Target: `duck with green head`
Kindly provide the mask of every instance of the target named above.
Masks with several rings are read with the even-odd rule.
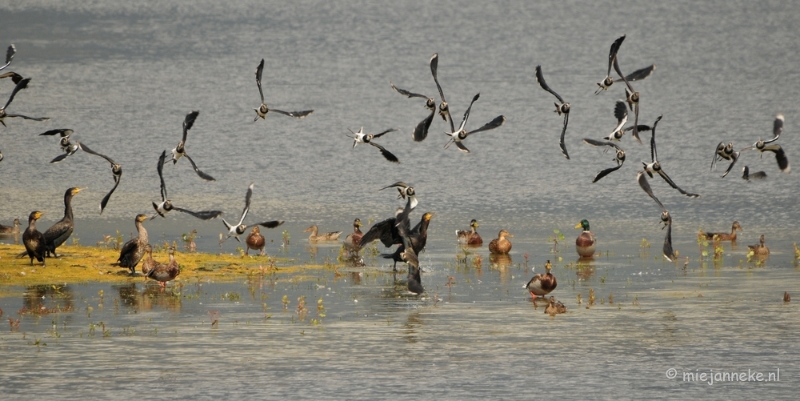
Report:
[[[584,230],[576,239],[576,250],[581,258],[591,258],[594,256],[596,245],[596,241],[594,236],[590,229],[590,225],[588,220],[584,219],[573,228]]]

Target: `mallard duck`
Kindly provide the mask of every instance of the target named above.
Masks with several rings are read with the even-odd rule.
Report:
[[[536,299],[537,295],[542,297],[553,291],[557,286],[557,281],[555,276],[551,272],[552,266],[549,259],[545,264],[546,274],[537,274],[524,286],[530,293],[532,299]]]
[[[13,224],[12,226],[5,226],[1,224],[0,225],[0,234],[19,234],[20,232],[20,221],[17,217],[17,219],[14,219]]]
[[[514,236],[504,229],[501,229],[498,234],[498,238],[492,240],[489,244],[488,248],[491,253],[496,254],[507,254],[512,248],[512,243],[506,238],[513,238]]]
[[[255,225],[247,237],[245,242],[247,246],[246,253],[249,257],[249,249],[257,250],[260,251],[259,255],[264,255],[265,240],[264,236],[260,234],[260,229]]]
[[[584,219],[573,228],[584,230],[576,239],[576,250],[580,257],[585,258],[590,258],[594,256],[596,245],[596,240],[593,234],[590,230],[590,226],[588,220]]]
[[[118,259],[118,265],[121,267],[125,267],[130,269],[131,274],[135,274],[135,268],[142,258],[145,252],[145,246],[149,243],[148,234],[142,223],[148,219],[147,215],[143,214],[138,214],[135,218],[135,224],[138,234],[138,236],[130,240],[123,245],[120,251],[120,255]]]
[[[175,250],[174,246],[169,248],[169,262],[164,264],[158,264],[151,270],[149,272],[146,277],[159,281],[161,287],[165,287],[167,282],[175,279],[180,273],[180,268],[174,256]]]
[[[732,225],[730,233],[718,232],[717,233],[713,232],[705,232],[705,239],[711,240],[715,237],[720,241],[728,241],[735,242],[737,238],[736,230],[743,231],[742,227],[738,221],[734,221]]]
[[[33,265],[33,259],[36,258],[38,262],[42,262],[42,266],[46,267],[45,257],[46,247],[43,234],[36,229],[35,223],[45,212],[34,211],[29,214],[29,227],[24,231],[22,239],[28,255],[31,261],[30,264]]]
[[[362,224],[359,218],[356,218],[353,223],[353,232],[347,235],[343,243],[346,251],[351,255],[355,254],[357,255],[360,248],[360,244],[363,234],[360,228]]]
[[[145,248],[146,257],[144,257],[142,262],[141,269],[143,275],[147,276],[152,269],[156,267],[158,263],[153,259],[152,254],[152,246],[146,243]]]
[[[561,314],[566,313],[567,309],[565,305],[559,301],[556,301],[552,295],[549,299],[548,305],[545,309],[544,313],[549,314],[553,316],[557,314]]]
[[[310,242],[323,241],[336,241],[340,235],[342,231],[326,232],[328,233],[319,234],[318,227],[315,225],[309,227],[303,232],[310,232],[309,238],[308,238]]]
[[[544,79],[541,67],[537,65],[535,71],[535,76],[537,81],[542,88],[556,97],[559,103],[555,103],[556,111],[559,115],[564,115],[563,127],[560,139],[560,147],[562,152],[566,159],[570,159],[565,146],[565,134],[567,127],[569,118],[570,104],[564,101],[562,97],[549,87],[546,83]],[[638,140],[638,132],[634,130],[634,135]],[[638,117],[638,107],[636,113]],[[637,122],[638,125],[638,118]]]
[[[470,230],[457,230],[456,233],[459,244],[460,243],[468,245],[475,245],[473,246],[481,245],[483,242],[481,237],[476,230],[479,226],[478,222],[473,218],[470,223]]]
[[[74,230],[73,213],[71,203],[73,196],[80,192],[81,188],[74,187],[69,189],[65,192],[64,199],[65,210],[63,218],[48,229],[43,234],[46,247],[46,256],[58,257],[55,250],[61,245],[70,237]]]
[[[765,237],[762,233],[759,243],[754,245],[748,245],[748,248],[757,256],[769,256],[770,252],[769,248],[765,244]]]

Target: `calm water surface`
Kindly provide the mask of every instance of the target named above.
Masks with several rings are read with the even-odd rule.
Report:
[[[788,2],[563,3],[355,2],[344,4],[305,2],[83,2],[76,4],[0,2],[0,47],[13,42],[19,51],[10,69],[33,79],[8,111],[51,117],[47,122],[8,120],[0,135],[0,219],[5,224],[36,209],[48,211],[39,226],[47,227],[61,217],[63,192],[70,186],[89,187],[75,198],[76,238],[82,245],[134,231],[133,218],[160,198],[155,164],[161,151],[179,143],[184,115],[201,110],[187,142],[187,151],[217,182],[201,181],[185,160],[164,167],[170,198],[179,206],[195,210],[220,209],[230,221],[239,216],[248,183],[256,183],[248,222],[282,218],[286,224],[268,232],[268,252],[301,263],[336,262],[338,245],[309,247],[302,230],[311,225],[349,232],[353,218],[376,221],[389,217],[400,203],[393,192],[377,190],[398,180],[414,184],[420,200],[418,212],[435,211],[423,260],[425,298],[408,297],[384,260],[368,257],[366,268],[312,269],[296,279],[280,274],[222,283],[190,282],[165,294],[135,278],[126,285],[87,284],[1,289],[4,318],[20,318],[19,330],[1,331],[3,394],[10,397],[107,398],[367,398],[408,396],[432,399],[564,397],[579,398],[794,398],[798,371],[798,308],[781,301],[783,292],[800,293],[792,243],[797,241],[796,173],[780,174],[773,157],[746,151],[727,179],[708,171],[713,149],[721,140],[742,148],[770,135],[774,115],[784,113],[787,125],[779,142],[794,163],[798,106],[797,8]],[[595,185],[592,176],[613,164],[611,155],[581,143],[583,137],[601,138],[612,130],[614,101],[623,96],[621,84],[595,97],[595,83],[604,77],[609,44],[621,34],[628,34],[618,57],[625,71],[656,63],[655,74],[633,86],[642,93],[640,121],[649,125],[660,115],[658,142],[662,166],[679,186],[703,196],[687,199],[656,178],[650,185],[673,216],[673,240],[682,257],[677,264],[662,261],[658,209],[635,183],[639,160],[648,160],[649,148],[624,137],[627,164]],[[439,78],[457,120],[476,92],[469,126],[476,127],[501,114],[508,118],[504,127],[467,139],[470,155],[444,148],[446,123],[437,119],[424,143],[409,139],[413,126],[428,114],[422,102],[395,94],[388,83],[428,95],[436,93],[427,60],[439,52]],[[205,222],[177,213],[145,223],[154,241],[171,241],[196,228],[199,251],[236,253],[235,241],[219,244],[220,220]],[[37,135],[54,128],[73,128],[77,139],[123,164],[122,182],[101,216],[97,205],[113,184],[105,161],[79,152],[60,164],[47,163],[60,152],[55,139]],[[485,247],[474,250],[463,265],[453,232],[478,218],[486,242],[502,227],[515,234],[510,260],[491,261]],[[568,306],[570,313],[552,318],[533,306],[522,286],[550,258],[560,285],[554,294]],[[698,229],[726,231],[734,219],[745,227],[737,247],[726,246],[721,263],[703,262],[695,237]],[[571,226],[587,217],[605,255],[588,266],[576,267]],[[534,67],[541,64],[549,85],[573,105],[566,142],[572,160],[565,160],[557,147],[562,120],[552,112],[554,98],[539,88],[534,77]],[[748,371],[780,372],[780,381],[767,383],[683,382],[683,373]],[[258,94],[252,74],[261,57],[265,59],[263,84],[268,105],[283,110],[316,110],[302,121],[274,114],[253,123]],[[398,128],[378,141],[402,160],[400,165],[388,163],[371,146],[352,147],[345,134],[361,127],[370,132]],[[764,233],[773,254],[762,267],[746,261],[746,248]],[[768,173],[768,180],[748,183],[738,178],[741,166]],[[16,312],[40,305],[72,311],[37,317]],[[566,235],[561,253],[551,253],[554,229]],[[300,296],[307,300],[308,316],[296,312]],[[282,231],[292,236],[289,248],[280,247]],[[12,84],[0,81],[0,93],[9,94]],[[586,308],[591,288],[597,304]],[[675,380],[665,377],[671,367],[679,373]]]

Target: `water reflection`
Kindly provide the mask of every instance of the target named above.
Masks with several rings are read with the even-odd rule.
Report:
[[[74,296],[73,291],[69,286],[63,285],[50,284],[46,285],[40,285],[28,286],[23,296],[23,311],[35,314],[40,314],[53,312],[70,311],[74,310]]]
[[[580,258],[576,265],[576,274],[579,279],[584,281],[588,281],[595,274],[596,268],[593,258],[589,259]]]
[[[181,297],[182,284],[177,283],[171,287],[164,288],[154,282],[148,282],[146,283],[133,283],[122,285],[112,286],[118,292],[122,305],[130,309],[137,311],[148,311],[156,308],[174,311],[180,311],[182,295]]]

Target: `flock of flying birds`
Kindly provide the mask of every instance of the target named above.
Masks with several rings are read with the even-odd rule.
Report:
[[[639,123],[640,107],[640,94],[630,83],[645,79],[657,68],[653,64],[624,76],[619,65],[618,53],[625,38],[624,34],[614,41],[610,47],[606,77],[599,83],[595,95],[609,90],[614,83],[624,82],[625,100],[617,100],[614,108],[615,126],[609,135],[601,139],[584,138],[583,142],[592,146],[613,149],[615,165],[598,172],[591,182],[596,182],[621,168],[626,159],[626,152],[619,146],[626,131],[642,145],[640,134],[650,131],[650,159],[637,174],[637,182],[661,209],[661,220],[667,230],[662,253],[669,260],[674,260],[676,255],[672,248],[671,237],[672,219],[668,210],[654,194],[645,174],[652,179],[656,173],[670,186],[686,196],[695,198],[700,195],[683,190],[665,172],[658,158],[656,143],[656,128],[663,116],[658,117],[652,126]],[[418,256],[425,248],[427,229],[433,213],[425,213],[418,224],[411,228],[409,216],[418,204],[415,188],[401,181],[380,189],[396,188],[406,205],[397,210],[394,216],[375,224],[367,233],[361,233],[359,219],[354,222],[354,232],[346,238],[344,246],[355,257],[363,246],[379,238],[386,247],[399,245],[393,253],[384,256],[398,262],[408,264],[408,289],[417,295],[423,292]],[[71,199],[80,189],[71,187],[65,194],[65,217],[43,234],[36,230],[35,222],[43,213],[34,210],[29,217],[29,225],[23,236],[27,256],[42,262],[50,254],[56,256],[55,250],[73,233]],[[468,130],[467,125],[472,106],[480,99],[480,94],[474,95],[457,128],[437,75],[438,53],[430,57],[430,69],[439,94],[438,114],[449,124],[448,140],[444,147],[454,146],[464,153],[470,153],[464,142],[470,135],[495,129],[503,125],[506,118],[500,115],[476,129]],[[723,160],[731,162],[722,177],[729,173],[743,151],[753,149],[774,154],[781,171],[789,173],[790,169],[786,154],[777,142],[783,129],[784,118],[780,114],[775,118],[772,139],[759,141],[736,152],[732,143],[719,142],[710,168]],[[106,208],[122,177],[122,167],[107,155],[94,151],[83,142],[71,140],[73,129],[53,129],[39,135],[58,136],[61,152],[50,163],[62,162],[79,151],[102,158],[110,164],[114,185],[100,202],[100,214]],[[264,241],[257,226],[272,228],[282,225],[283,221],[271,220],[245,225],[254,188],[251,183],[246,192],[244,209],[235,225],[222,218],[228,238],[234,237],[238,242],[249,226],[253,228],[246,240],[247,249],[263,249]],[[221,216],[223,212],[218,210],[194,211],[175,206],[169,198],[163,175],[163,165],[167,163],[168,152],[164,150],[158,158],[156,169],[160,179],[161,201],[152,203],[155,212],[150,218],[162,217],[174,210],[206,221]],[[142,223],[149,217],[141,213],[134,219],[139,235],[122,246],[118,263],[133,273],[147,251],[149,238]],[[413,128],[412,137],[415,142],[425,141],[437,111],[436,98],[399,88],[390,81],[391,89],[406,97],[424,99],[429,114]],[[193,111],[184,118],[181,141],[171,150],[171,159],[174,165],[184,156],[200,178],[207,181],[216,181],[212,176],[202,171],[186,151],[188,134],[200,112]],[[565,143],[571,105],[546,83],[541,66],[537,66],[534,74],[539,85],[556,98],[555,112],[564,116],[559,145],[564,157],[570,159]],[[5,125],[5,119],[16,117],[40,122],[49,118],[7,113],[7,109],[18,92],[26,88],[31,79],[12,72],[4,72],[0,78],[10,78],[15,85],[8,100],[0,110],[0,124]],[[350,131],[354,149],[360,143],[372,145],[390,162],[399,163],[399,159],[374,140],[397,130],[391,128],[375,134],[365,133],[362,127],[356,132]],[[270,111],[299,119],[308,116],[313,110],[290,112],[269,108],[265,102],[262,84],[263,58],[256,68],[255,75],[261,101],[254,120],[264,119]],[[12,44],[6,52],[6,61],[0,72],[10,65],[17,50]],[[750,173],[745,165],[743,179],[766,178],[765,172]],[[167,279],[173,279],[174,275],[163,270],[158,273]],[[633,116],[633,125],[627,126],[630,112]],[[151,257],[145,261],[149,271],[152,264]],[[171,256],[171,272],[174,272],[174,256]],[[612,77],[612,68],[619,78]]]

